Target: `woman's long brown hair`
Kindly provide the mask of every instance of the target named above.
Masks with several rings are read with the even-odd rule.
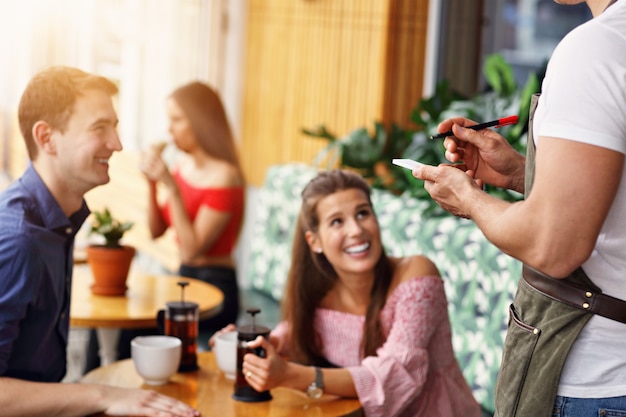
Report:
[[[302,203],[295,230],[290,268],[285,295],[283,299],[283,318],[289,325],[290,359],[300,363],[324,366],[333,365],[323,356],[320,338],[316,333],[313,324],[316,309],[338,278],[334,269],[323,254],[314,254],[304,238],[307,230],[317,233],[319,225],[317,206],[321,199],[339,191],[354,189],[363,190],[371,207],[370,187],[360,176],[352,172],[343,170],[334,170],[319,173],[302,191]],[[383,250],[375,268],[375,280],[372,288],[370,302],[366,314],[363,338],[360,346],[362,357],[375,356],[377,348],[383,344],[384,340],[379,317],[385,303],[393,272],[391,262]]]
[[[245,176],[239,158],[236,146],[223,104],[217,92],[206,84],[195,81],[177,88],[169,95],[182,109],[189,121],[194,134],[199,144],[205,152],[214,157],[229,163],[237,169],[241,184],[245,192]],[[243,230],[243,221],[240,221],[238,233]],[[243,212],[246,207],[242,207]]]
[[[170,96],[181,108],[190,122],[191,127],[200,145],[208,154],[231,164],[237,168],[243,181],[243,174],[238,155],[236,146],[222,101],[216,91],[204,83],[194,81],[178,88],[172,92]]]

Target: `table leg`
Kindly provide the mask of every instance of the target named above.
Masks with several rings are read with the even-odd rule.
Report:
[[[107,365],[116,361],[118,357],[117,346],[120,334],[120,329],[116,328],[100,328],[96,329],[98,341],[101,366]]]
[[[72,327],[69,329],[67,349],[67,372],[62,382],[78,382],[82,376],[85,366],[86,356],[89,340],[89,335],[90,329],[86,328],[80,328]]]

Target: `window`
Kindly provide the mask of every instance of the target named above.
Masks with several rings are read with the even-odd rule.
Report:
[[[518,84],[523,85],[530,73],[539,70],[562,38],[575,27],[591,18],[591,12],[585,3],[569,6],[557,4],[552,0],[486,0],[471,2],[464,0],[440,0],[439,44],[436,75],[437,80],[447,79],[456,90],[469,96],[483,89],[485,83],[482,73],[483,58],[494,53],[501,53],[513,67]]]
[[[241,68],[245,13],[236,3],[225,0],[65,0],[22,0],[0,3],[0,53],[7,58],[7,65],[0,66],[0,173],[5,170],[19,176],[26,159],[24,148],[16,127],[16,108],[24,87],[33,74],[49,65],[69,65],[110,78],[119,85],[118,109],[120,137],[126,150],[134,150],[167,135],[167,118],[165,110],[165,98],[175,87],[197,79],[210,83],[220,91],[230,116],[238,118],[239,72],[227,68]]]
[[[497,0],[487,2],[485,9],[486,22],[491,24],[486,24],[483,31],[483,37],[488,38],[484,42],[485,49],[483,56],[496,52],[500,52],[513,67],[518,84],[524,84],[530,72],[540,69],[549,57],[560,40],[571,30],[592,17],[590,10],[585,3],[568,6],[559,4],[552,0]],[[490,7],[488,3],[495,3],[495,7]]]

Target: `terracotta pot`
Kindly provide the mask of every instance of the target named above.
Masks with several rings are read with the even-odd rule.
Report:
[[[94,278],[94,283],[91,287],[92,293],[98,295],[113,296],[124,295],[127,289],[126,282],[131,263],[136,252],[135,248],[130,246],[123,246],[116,248],[94,245],[86,247],[87,261],[91,268]]]

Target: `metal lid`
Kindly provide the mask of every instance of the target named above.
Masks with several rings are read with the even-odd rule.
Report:
[[[255,340],[258,335],[264,336],[268,336],[271,330],[264,326],[250,324],[252,325],[248,325],[240,326],[237,329],[238,336],[238,340],[243,341],[250,341]]]
[[[261,312],[261,310],[257,308],[250,308],[245,311],[252,316],[252,323],[247,325],[239,326],[237,328],[238,336],[238,340],[243,341],[249,341],[254,340],[257,336],[261,335],[265,337],[268,336],[271,330],[270,328],[255,323],[255,315]]]
[[[174,314],[186,314],[196,312],[199,308],[199,304],[194,302],[184,301],[172,301],[166,303],[167,309],[169,313]]]
[[[177,315],[181,314],[185,315],[191,313],[193,313],[199,310],[199,304],[194,302],[184,301],[184,290],[187,285],[189,285],[189,281],[181,280],[176,283],[181,288],[181,301],[172,301],[166,303],[168,313],[173,315]]]

